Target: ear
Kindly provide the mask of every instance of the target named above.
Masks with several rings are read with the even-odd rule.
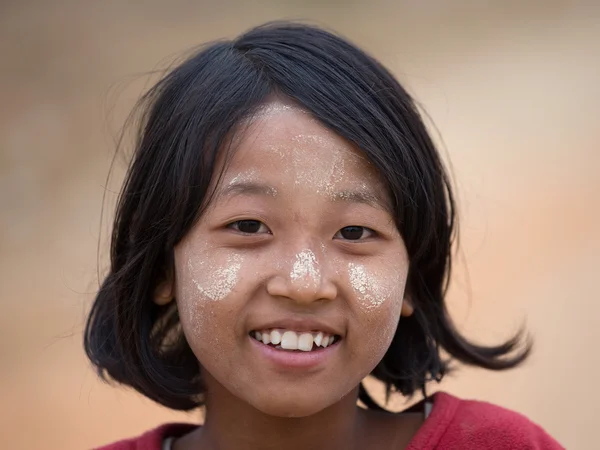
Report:
[[[174,298],[174,277],[171,270],[167,270],[165,274],[165,278],[156,286],[154,293],[154,303],[160,306],[164,306],[171,302]]]
[[[404,317],[408,317],[412,315],[414,311],[414,306],[413,308],[412,300],[408,296],[403,299],[401,310],[401,316]]]

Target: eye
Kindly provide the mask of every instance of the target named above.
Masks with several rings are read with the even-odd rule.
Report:
[[[261,222],[256,220],[241,220],[230,223],[227,228],[230,228],[241,233],[247,234],[251,234],[270,233],[268,227]]]
[[[336,233],[335,237],[341,238],[347,240],[363,240],[369,237],[372,237],[375,233],[374,231],[366,227],[358,226],[346,226]]]

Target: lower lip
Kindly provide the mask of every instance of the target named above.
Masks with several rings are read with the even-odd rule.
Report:
[[[272,363],[281,368],[294,369],[313,369],[325,364],[334,354],[338,348],[341,341],[336,342],[327,347],[308,352],[298,351],[291,351],[278,349],[262,343],[249,336],[252,345],[266,358]]]

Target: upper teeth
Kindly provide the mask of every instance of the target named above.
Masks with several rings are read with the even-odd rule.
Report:
[[[322,332],[297,332],[289,330],[277,329],[272,330],[256,331],[253,334],[255,339],[266,344],[280,345],[281,349],[292,350],[311,351],[314,343],[316,346],[327,347],[333,343],[335,336]]]

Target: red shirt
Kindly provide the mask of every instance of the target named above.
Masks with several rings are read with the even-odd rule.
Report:
[[[564,448],[541,428],[522,415],[485,402],[462,400],[445,393],[436,393],[434,398],[432,411],[411,441],[406,450],[443,450],[447,449],[492,450],[500,449],[513,450],[556,450]],[[172,436],[179,437],[193,430],[196,426],[189,424],[166,424],[145,433],[141,436],[117,442],[97,450],[161,450],[164,439]]]

